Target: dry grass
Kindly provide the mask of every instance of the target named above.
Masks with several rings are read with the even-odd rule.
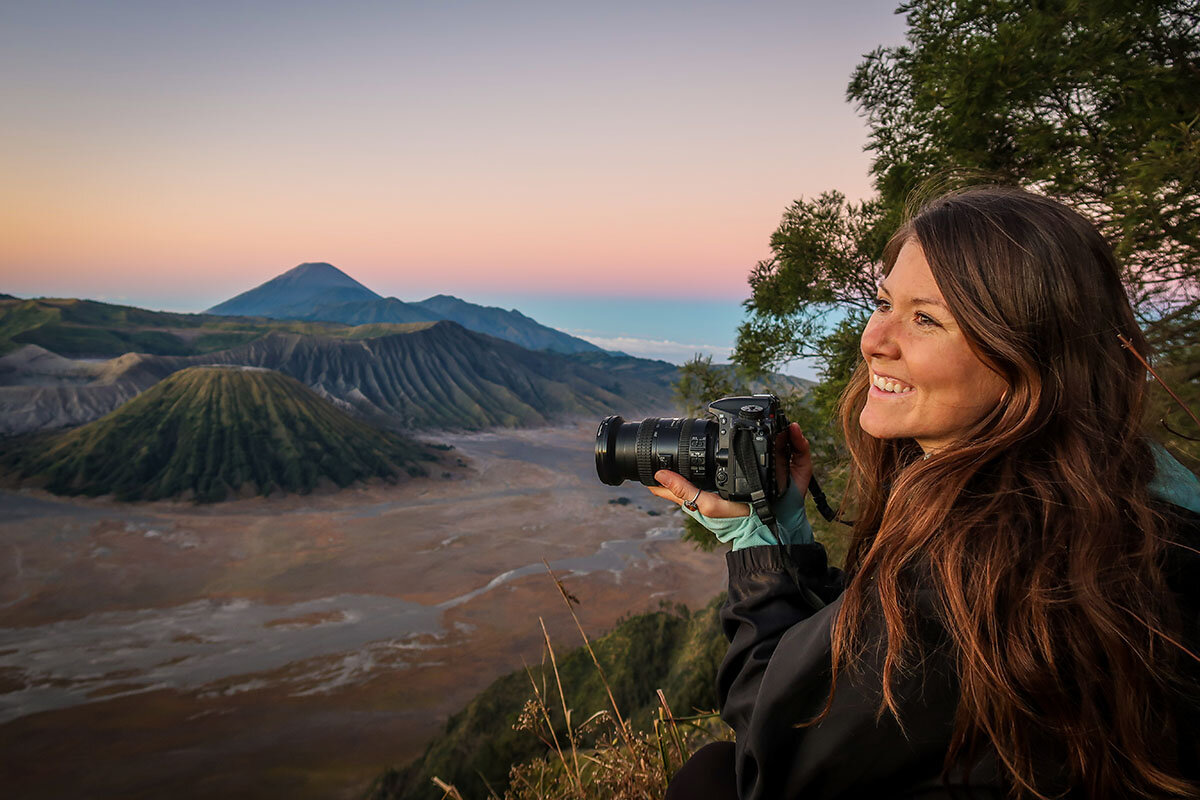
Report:
[[[546,568],[573,619],[607,693],[610,705],[577,722],[559,676],[557,658],[544,623],[539,617],[546,646],[540,670],[526,669],[532,691],[513,729],[535,735],[546,748],[545,756],[511,766],[508,787],[502,798],[489,786],[489,800],[657,800],[664,796],[669,780],[695,750],[710,742],[732,739],[732,733],[715,711],[687,716],[675,716],[664,693],[658,689],[659,707],[649,730],[637,730],[619,709],[610,684],[573,607],[579,601],[569,593],[547,564]],[[457,788],[435,777],[432,782],[443,792],[443,800],[465,800]],[[585,740],[595,742],[589,746],[582,745]],[[545,662],[548,655],[550,670]]]

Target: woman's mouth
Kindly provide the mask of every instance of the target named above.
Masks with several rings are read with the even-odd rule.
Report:
[[[872,372],[871,377],[872,388],[884,393],[892,395],[901,395],[909,393],[913,391],[915,387],[902,382],[897,379],[887,376],[880,375]]]

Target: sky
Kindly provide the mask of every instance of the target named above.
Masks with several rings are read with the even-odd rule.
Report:
[[[381,294],[415,301],[439,293],[513,309],[612,349],[680,361],[702,351],[723,360],[735,338],[750,269],[769,254],[768,239],[790,201],[836,189],[854,200],[871,195],[865,124],[844,95],[851,72],[866,52],[903,41],[904,22],[892,0],[758,2],[510,0],[394,0],[390,2],[5,2],[0,13],[0,291],[22,296],[71,296],[176,311],[201,311],[305,261],[328,261]]]

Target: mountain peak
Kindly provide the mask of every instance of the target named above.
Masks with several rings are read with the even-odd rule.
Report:
[[[378,300],[380,296],[331,264],[324,262],[305,262],[246,292],[208,309],[208,313],[229,315],[262,316],[281,318],[301,318],[318,306],[342,303]]]
[[[328,288],[335,287],[356,288],[376,294],[338,268],[327,262],[304,262],[285,272],[263,285],[273,284],[281,286],[297,286],[302,284],[316,288]]]

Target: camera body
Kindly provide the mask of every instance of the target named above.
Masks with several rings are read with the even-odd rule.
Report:
[[[768,501],[774,500],[778,494],[777,465],[776,453],[778,448],[788,448],[790,444],[786,432],[788,422],[775,395],[725,396],[709,404],[709,412],[717,422],[717,448],[713,458],[717,469],[714,478],[715,491],[725,499],[738,502],[754,502],[756,487],[761,487]],[[751,442],[753,450],[753,463],[743,463],[746,459],[739,459],[735,450],[735,438],[744,436]]]
[[[722,397],[708,405],[709,419],[673,418],[649,418],[636,422],[627,422],[619,416],[606,417],[598,427],[596,445],[596,466],[600,480],[609,485],[620,485],[625,479],[636,480],[648,486],[658,486],[652,475],[660,468],[675,471],[701,489],[716,492],[726,500],[751,503],[757,507],[775,499],[779,491],[776,454],[784,456],[778,463],[786,464],[790,443],[786,431],[788,424],[777,396],[770,394]]]

